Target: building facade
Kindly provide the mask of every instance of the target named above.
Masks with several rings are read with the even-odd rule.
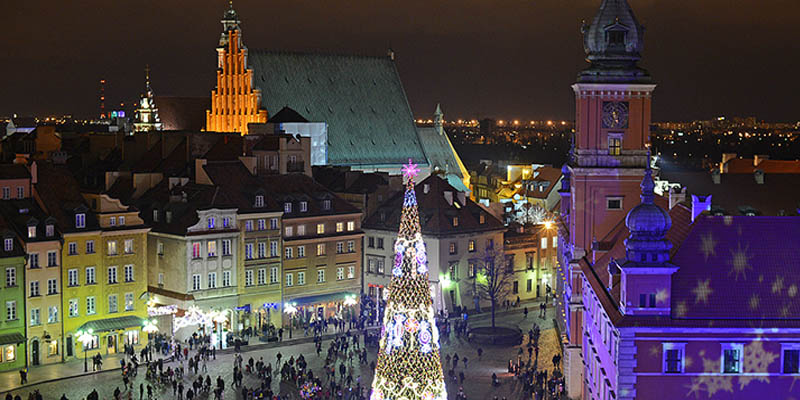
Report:
[[[0,274],[2,278],[0,294],[0,304],[4,308],[0,318],[0,371],[12,371],[25,367],[27,358],[26,353],[26,298],[24,282],[24,277],[26,260],[24,247],[17,233],[4,217],[0,217],[0,234],[3,240],[3,246],[0,250]]]

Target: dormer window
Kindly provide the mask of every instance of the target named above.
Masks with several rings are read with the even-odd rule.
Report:
[[[325,200],[323,200],[322,205],[324,210],[330,210],[331,206],[331,200],[327,199]]]
[[[262,195],[256,195],[255,198],[255,207],[264,207],[264,196]]]
[[[4,251],[9,252],[13,250],[13,238],[5,238],[4,241]]]
[[[54,227],[52,224],[48,224],[47,226],[46,224],[46,236],[48,237],[52,237],[54,234]]]
[[[308,210],[308,205],[307,201],[301,201],[300,204],[300,212],[307,212]]]
[[[457,217],[453,217],[452,222],[454,227],[458,227],[459,221],[458,217],[456,216]]]
[[[34,225],[30,226],[28,226],[28,238],[36,238],[36,226]]]
[[[479,218],[479,222],[480,224],[484,224],[485,222],[485,216],[484,214],[480,214]]]
[[[214,229],[215,227],[215,217],[208,217],[207,220],[207,225],[208,229]]]
[[[159,218],[159,211],[156,209],[154,209],[153,212],[153,220],[154,222],[158,222]]]
[[[223,228],[225,229],[230,228],[231,222],[231,221],[230,217],[224,217],[223,220]]]
[[[125,216],[119,216],[118,219],[120,227],[125,225]]]
[[[627,32],[623,30],[612,30],[607,32],[607,40],[609,45],[614,46],[614,45],[619,46],[624,46]]]
[[[116,217],[112,216],[109,220],[109,225],[112,226],[116,226]]]
[[[86,214],[82,213],[78,213],[80,214],[75,214],[75,227],[78,228],[86,228]]]
[[[285,202],[284,205],[284,213],[291,213],[292,211],[292,203],[290,202]]]

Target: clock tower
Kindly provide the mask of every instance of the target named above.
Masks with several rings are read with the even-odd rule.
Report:
[[[638,65],[643,47],[644,27],[638,22],[626,0],[603,0],[599,11],[591,23],[582,27],[586,57],[589,66],[578,74],[577,82],[572,86],[576,100],[576,128],[571,158],[564,170],[566,182],[561,191],[563,220],[561,265],[565,273],[564,302],[567,306],[564,330],[569,343],[565,352],[565,374],[568,378],[567,387],[570,396],[576,396],[582,389],[582,364],[580,360],[582,310],[580,259],[586,256],[591,262],[593,248],[601,252],[605,248],[603,240],[616,225],[623,222],[628,212],[639,203],[640,185],[648,161],[649,134],[652,94],[656,86],[648,72]]]

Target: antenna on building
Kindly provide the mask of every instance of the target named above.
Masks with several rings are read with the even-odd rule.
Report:
[[[100,106],[100,118],[103,119],[105,118],[105,88],[106,80],[101,78],[100,83],[100,92],[99,96]]]

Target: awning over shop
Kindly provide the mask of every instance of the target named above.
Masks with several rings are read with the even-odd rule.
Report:
[[[348,296],[357,296],[353,293],[349,292],[337,292],[339,293],[324,294],[302,297],[290,300],[289,302],[295,304],[299,306],[317,304],[331,302],[342,301]]]
[[[16,344],[24,342],[26,340],[24,335],[20,333],[14,332],[15,333],[0,334],[0,345]]]
[[[78,330],[81,331],[85,331],[91,329],[95,332],[111,331],[116,330],[120,330],[133,327],[142,327],[145,320],[137,316],[125,316],[123,317],[109,318],[100,320],[90,321],[82,325]]]

